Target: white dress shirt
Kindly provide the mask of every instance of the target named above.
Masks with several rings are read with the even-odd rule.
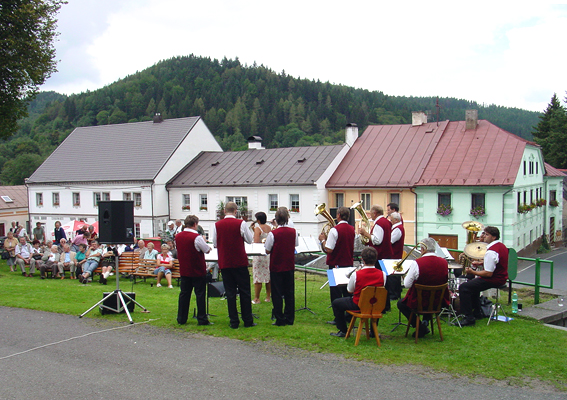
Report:
[[[496,265],[499,261],[499,256],[497,252],[489,249],[495,244],[500,242],[500,240],[496,240],[488,244],[486,254],[485,252],[484,261],[484,269],[485,271],[494,272],[496,268]]]
[[[393,244],[401,239],[402,234],[400,229],[398,229],[398,226],[401,226],[402,224],[400,221],[392,226],[391,239],[391,243]]]
[[[270,252],[273,248],[274,240],[274,236],[272,232],[269,232],[266,238],[266,240],[264,244],[266,252]],[[298,238],[297,231],[295,231],[295,245],[297,248],[298,244]],[[287,225],[282,225],[277,228],[278,229],[284,227],[291,227]]]

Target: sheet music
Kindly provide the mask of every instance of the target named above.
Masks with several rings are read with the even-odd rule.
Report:
[[[409,261],[411,260],[406,260],[402,265],[403,268],[401,272],[394,271],[394,265],[398,262],[402,260],[400,259],[382,259],[384,260],[379,260],[380,265],[383,271],[384,271],[389,275],[393,274],[396,275],[402,275],[406,274],[409,268],[410,263]]]
[[[327,272],[329,282],[329,286],[347,285],[350,279],[347,275],[356,268],[354,267],[350,267],[348,268],[336,268],[328,269]]]

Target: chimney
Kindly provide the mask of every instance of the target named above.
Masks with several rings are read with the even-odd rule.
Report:
[[[425,112],[421,111],[412,111],[412,126],[419,126],[425,123],[427,123],[427,115]]]
[[[352,147],[355,142],[358,138],[358,129],[357,124],[353,123],[350,123],[346,125],[345,134],[345,143],[350,147]]]
[[[160,113],[155,113],[154,117],[153,118],[153,123],[159,123],[163,122],[163,119]]]
[[[466,110],[465,117],[466,126],[466,130],[473,129],[473,130],[477,128],[478,122],[478,110],[474,109],[469,109],[471,110]]]
[[[258,136],[251,136],[247,139],[248,143],[248,149],[264,149],[264,147],[262,145],[262,138]]]

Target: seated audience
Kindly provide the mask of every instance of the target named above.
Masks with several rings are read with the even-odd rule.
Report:
[[[16,270],[14,267],[16,263],[15,249],[19,242],[14,236],[14,233],[11,231],[9,231],[3,245],[4,245],[4,250],[9,253],[9,258],[6,260],[11,272],[15,272]]]
[[[52,247],[44,252],[43,259],[39,268],[40,270],[40,275],[41,279],[46,279],[46,271],[51,271],[51,278],[53,279],[57,278],[58,263],[59,257],[58,248],[55,244]]]
[[[99,246],[98,241],[94,240],[91,244],[86,254],[86,261],[83,267],[83,273],[79,277],[80,282],[86,284],[96,268],[97,268],[102,256],[103,250]]]
[[[114,245],[108,245],[104,251],[102,257],[102,261],[100,262],[101,268],[101,274],[100,283],[107,285],[107,279],[110,275],[116,262],[116,258],[120,255],[118,248],[118,246]]]
[[[164,275],[168,283],[168,287],[171,289],[173,288],[172,284],[172,280],[171,269],[173,266],[173,257],[169,254],[170,248],[166,243],[161,246],[162,253],[157,256],[157,268],[155,268],[153,272],[157,277],[157,287],[161,287],[161,281]]]
[[[65,269],[69,269],[70,273],[70,279],[75,279],[75,273],[77,261],[76,258],[77,253],[71,250],[69,244],[64,244],[63,251],[60,255],[58,261],[58,265],[59,275],[62,280],[65,276]],[[83,248],[86,248],[84,244],[83,243]]]
[[[32,246],[27,243],[25,236],[19,236],[19,244],[15,248],[16,263],[20,268],[23,276],[32,277],[35,271],[36,267],[36,260],[32,258]],[[25,268],[27,266],[29,266],[29,271],[27,274]]]
[[[147,260],[155,260],[157,259],[158,251],[154,249],[154,245],[153,242],[149,242],[146,247],[146,251],[142,253],[141,251],[140,256],[140,260],[144,259]]]
[[[86,254],[87,246],[83,244],[79,244],[79,251],[75,253],[77,254],[75,255],[76,261],[76,266],[75,277],[82,275],[83,270],[83,266],[86,262],[87,261]],[[74,279],[76,278],[71,278]]]

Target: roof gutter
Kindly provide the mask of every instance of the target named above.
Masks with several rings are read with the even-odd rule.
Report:
[[[413,190],[415,189],[410,187],[410,192],[411,192],[415,195],[414,208],[415,206],[414,213],[414,221],[415,219],[414,226],[414,233],[415,241],[417,244],[419,240],[417,236],[418,217],[417,210],[417,193]]]
[[[504,222],[505,204],[505,196],[513,190],[513,185],[509,190],[504,193],[503,192],[502,199],[502,232],[501,236],[502,240],[503,240]],[[513,247],[513,239],[512,237],[512,242],[510,246],[508,247]]]

